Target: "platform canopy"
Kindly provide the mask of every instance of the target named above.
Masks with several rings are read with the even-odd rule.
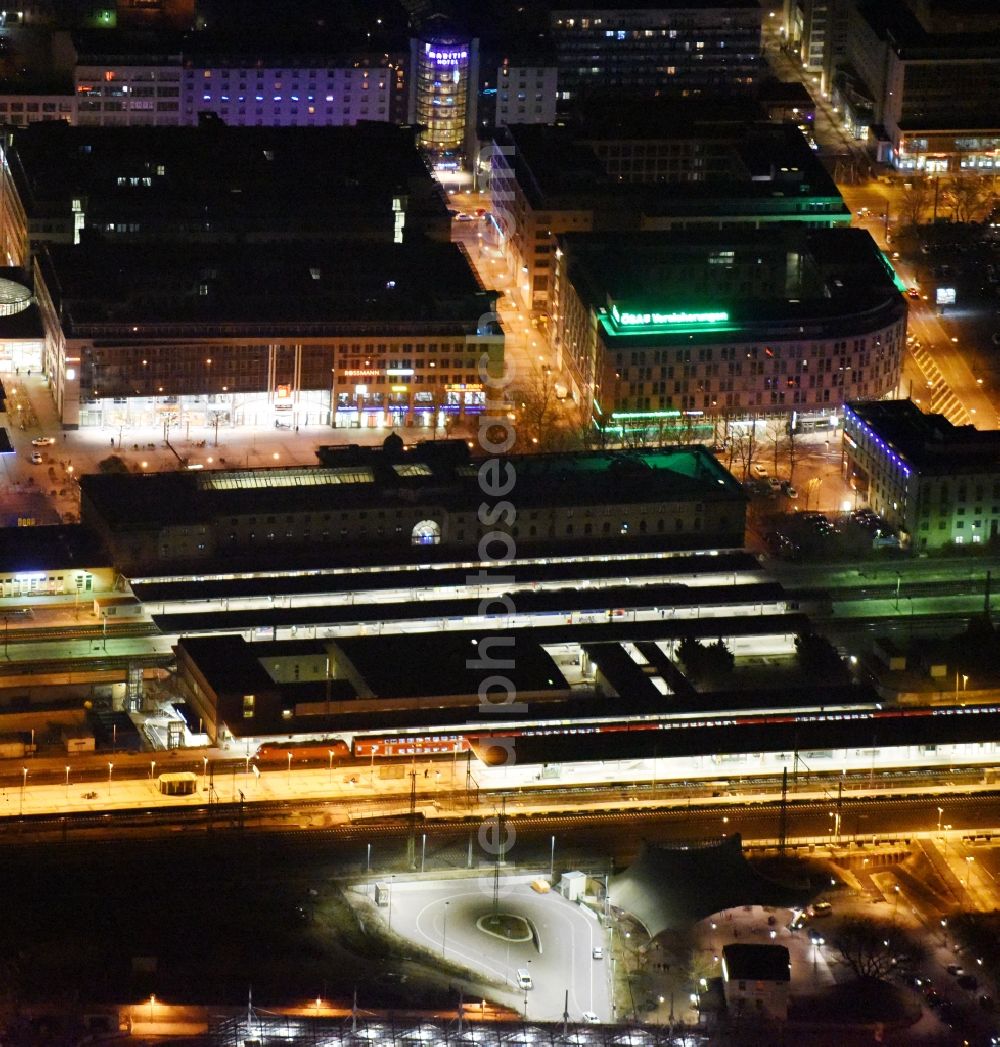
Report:
[[[717,912],[743,905],[793,906],[806,904],[812,892],[790,887],[768,879],[756,872],[743,855],[740,834],[734,834],[717,842],[686,846],[645,843],[639,857],[628,869],[612,878],[609,885],[610,904],[629,913],[641,922],[652,938],[664,931],[685,928]]]

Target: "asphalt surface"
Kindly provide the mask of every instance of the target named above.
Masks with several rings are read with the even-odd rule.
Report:
[[[391,883],[391,930],[442,957],[449,964],[464,967],[507,987],[495,993],[498,1001],[535,1020],[559,1020],[563,1017],[567,991],[569,1020],[580,1021],[587,1010],[604,1020],[611,1020],[610,961],[593,959],[593,946],[600,944],[608,951],[608,936],[592,913],[553,891],[540,895],[531,888],[527,877],[519,882],[502,881],[500,885],[499,912],[522,916],[536,931],[536,941],[504,941],[477,928],[477,920],[493,912],[493,877],[471,880]],[[528,970],[534,987],[526,992],[516,987],[517,969]],[[389,922],[388,908],[379,910]]]

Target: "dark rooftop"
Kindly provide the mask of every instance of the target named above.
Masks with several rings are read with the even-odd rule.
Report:
[[[78,245],[46,245],[38,259],[67,333],[84,334],[93,325],[123,325],[119,334],[128,337],[130,325],[137,325],[137,341],[150,337],[142,325],[175,324],[334,324],[416,322],[458,325],[459,330],[475,332],[480,315],[489,310],[496,295],[483,290],[459,246],[422,240],[404,244],[360,242],[352,246],[348,262],[342,245],[317,241],[263,244],[155,244],[89,242]]]
[[[394,194],[424,192],[430,200],[441,200],[415,147],[414,130],[381,122],[362,122],[350,127],[230,127],[215,119],[194,127],[73,127],[62,121],[38,122],[14,130],[10,159],[20,195],[29,215],[43,203],[85,196],[88,212],[108,201],[131,205],[137,211],[199,207],[199,214],[214,221],[251,214],[279,220],[279,233],[302,214],[312,215],[314,225],[326,214],[363,206]],[[265,214],[277,207],[277,216]]]
[[[440,632],[433,635],[396,635],[341,638],[329,641],[330,650],[340,651],[371,690],[373,697],[389,699],[418,698],[424,696],[477,695],[484,682],[495,670],[479,666],[479,645],[458,633]],[[490,644],[482,659],[509,660],[512,664],[502,671],[518,693],[550,692],[554,696],[569,691],[569,686],[552,658],[540,645],[543,634],[512,636],[498,643],[496,638],[484,637],[483,641]],[[505,691],[493,688],[484,703],[496,702],[501,711],[505,703]]]
[[[718,197],[769,202],[774,208],[787,208],[798,197],[820,196],[839,201],[839,192],[825,167],[816,159],[797,126],[760,120],[760,107],[751,102],[724,102],[715,107],[669,101],[645,104],[642,111],[602,110],[584,126],[512,125],[498,133],[498,141],[514,146],[514,163],[519,183],[536,209],[582,206],[638,208],[649,214],[684,205],[691,195],[711,200]],[[624,141],[647,142],[681,142],[691,140],[712,142],[719,157],[710,176],[699,182],[679,181],[621,182],[616,174],[609,174],[595,149],[602,143]]]
[[[52,571],[66,569],[90,569],[111,563],[110,559],[102,549],[99,541],[89,532],[77,525],[59,525],[9,528],[0,528],[0,572]]]
[[[420,443],[400,456],[372,447],[340,446],[331,449],[322,466],[264,470],[90,475],[82,477],[84,501],[95,507],[109,528],[124,532],[167,524],[198,523],[224,516],[292,509],[299,511],[375,506],[380,508],[409,507],[424,503],[447,507],[477,506],[482,497],[478,462],[467,460],[468,448],[462,440]],[[629,502],[744,499],[742,488],[705,447],[694,445],[622,452],[604,451],[515,456],[509,458],[517,471],[518,506],[599,505]]]
[[[974,425],[955,426],[943,415],[922,412],[912,400],[854,401],[845,406],[849,421],[852,414],[918,472],[928,474],[994,471],[1000,468],[1000,430],[978,430]]]
[[[730,943],[723,946],[723,958],[730,980],[763,980],[777,982],[790,982],[790,969],[789,952],[786,947],[777,945],[759,944]]]
[[[727,321],[702,326],[699,331],[708,338],[744,323],[832,318],[885,304],[903,308],[890,266],[867,231],[851,229],[810,229],[803,223],[791,222],[763,231],[724,228],[642,233],[572,233],[559,236],[559,244],[567,258],[570,280],[581,300],[599,313],[617,305],[619,310],[680,309],[687,313],[722,312]],[[689,337],[691,329],[679,324],[675,333],[655,337]],[[628,335],[638,346],[646,336],[633,331]],[[794,269],[794,283],[787,278]]]

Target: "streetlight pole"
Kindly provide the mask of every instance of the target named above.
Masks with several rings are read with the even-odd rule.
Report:
[[[442,958],[445,958],[446,952],[446,940],[447,920],[448,906],[450,903],[447,899],[444,904],[444,909],[442,933]]]
[[[27,767],[23,768],[22,784],[20,796],[20,802],[19,817],[24,815],[23,814],[24,795],[28,773]]]
[[[287,755],[288,764],[287,767],[287,784],[290,791],[291,789],[291,767],[293,756],[292,752],[288,752]]]
[[[554,878],[554,856],[556,839],[555,835],[551,835],[550,862],[550,883]]]
[[[427,837],[426,833],[422,833],[422,838],[421,855],[420,872],[423,873],[424,869],[426,846],[426,841]]]
[[[68,800],[69,784],[70,766],[66,764],[65,769],[65,780],[66,796]]]
[[[943,807],[939,806],[937,808],[938,815],[937,824],[937,831],[939,835],[942,829],[942,825]]]
[[[328,750],[329,758],[329,780],[331,787],[333,783],[333,766],[334,750]]]
[[[109,799],[111,796],[112,782],[113,762],[108,762],[109,774],[108,783],[109,785]]]

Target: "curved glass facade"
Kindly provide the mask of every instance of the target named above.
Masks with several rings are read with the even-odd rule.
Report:
[[[451,36],[437,36],[419,39],[414,73],[416,82],[416,119],[421,128],[419,143],[434,164],[461,161],[466,129],[468,94],[469,90],[471,45],[469,40]]]

